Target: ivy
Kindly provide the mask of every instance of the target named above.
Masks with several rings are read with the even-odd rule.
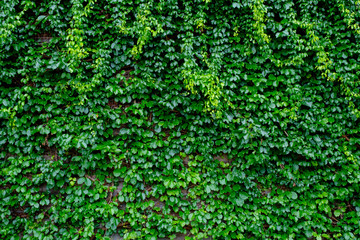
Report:
[[[283,239],[357,239],[360,234],[359,163],[360,150],[359,115],[360,98],[359,77],[359,0],[298,0],[193,1],[161,0],[154,1],[80,0],[58,1],[5,0],[0,3],[0,182],[0,239]]]

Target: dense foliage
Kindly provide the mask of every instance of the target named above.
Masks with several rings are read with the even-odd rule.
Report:
[[[198,0],[192,1],[162,0],[151,1],[141,0],[1,0],[0,8],[0,239],[107,239],[116,234],[127,239],[189,238],[242,239],[360,239],[360,172],[359,167],[360,145],[359,111],[360,39],[360,0]]]

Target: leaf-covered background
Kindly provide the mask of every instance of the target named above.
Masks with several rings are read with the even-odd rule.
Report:
[[[1,0],[0,8],[0,238],[6,239],[106,239],[122,237],[126,239],[300,239],[360,239],[359,159],[360,153],[359,101],[360,47],[360,0],[204,0],[185,1],[103,0]]]

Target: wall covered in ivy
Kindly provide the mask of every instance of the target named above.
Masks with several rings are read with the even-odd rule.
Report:
[[[352,0],[122,0],[1,0],[0,8],[0,239],[108,239],[116,237],[132,239],[359,239],[360,233],[360,119],[360,1]]]

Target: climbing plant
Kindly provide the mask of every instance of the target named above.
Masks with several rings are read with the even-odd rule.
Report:
[[[360,4],[358,0],[217,0],[178,1],[174,0],[123,0],[2,0],[0,7],[0,239],[154,239],[327,239],[358,239],[360,235],[360,171],[359,167],[360,145],[360,34]]]

